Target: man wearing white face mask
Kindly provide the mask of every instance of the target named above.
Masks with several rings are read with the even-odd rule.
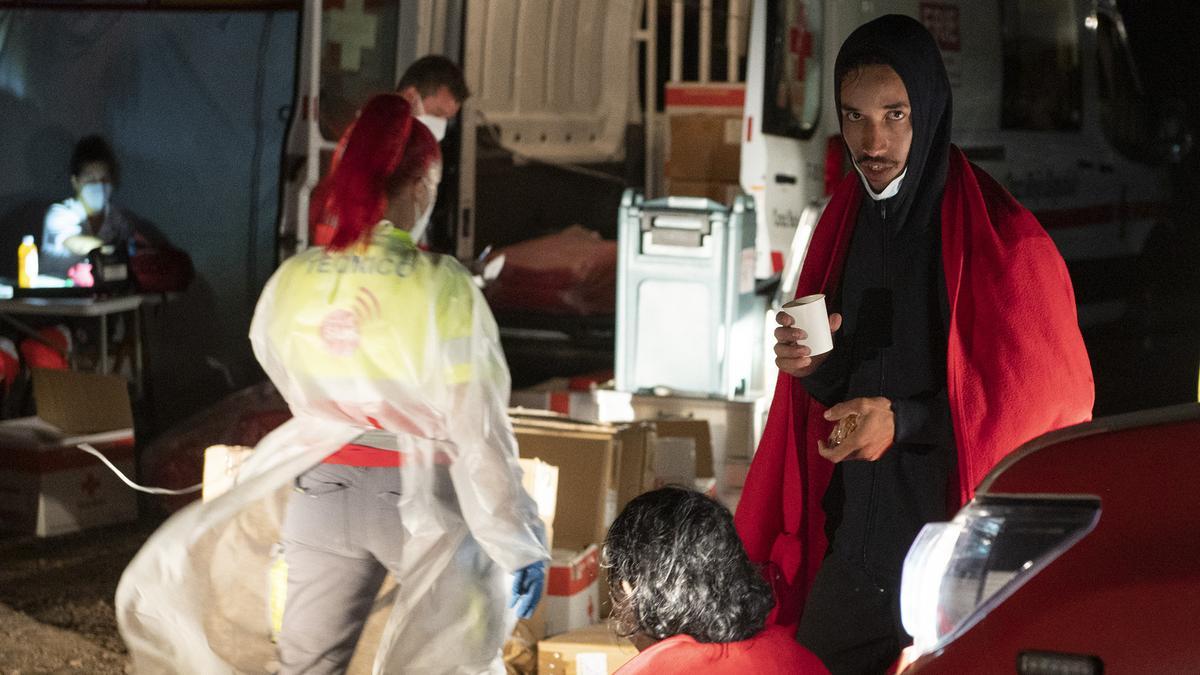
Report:
[[[440,181],[441,177],[440,165],[430,169],[430,173],[420,181],[417,189],[424,192],[424,203],[419,199],[414,199],[413,207],[414,211],[414,219],[410,234],[414,242],[420,241],[429,225],[437,198],[437,185]]]
[[[448,121],[457,115],[463,102],[470,94],[460,68],[450,60],[440,55],[427,55],[412,63],[403,74],[397,86],[397,92],[407,100],[412,107],[414,116],[429,128],[440,143],[444,138]]]
[[[89,252],[104,245],[125,247],[134,235],[134,229],[130,215],[112,203],[112,194],[119,177],[119,169],[114,153],[106,141],[98,136],[88,136],[79,141],[73,151],[70,166],[70,178],[74,196],[52,206],[46,214],[39,255],[40,270],[46,275],[66,277],[69,269],[76,264],[84,261]]]

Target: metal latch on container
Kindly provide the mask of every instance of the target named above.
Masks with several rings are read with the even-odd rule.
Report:
[[[642,213],[641,231],[650,233],[651,244],[658,246],[669,246],[698,248],[703,246],[705,236],[711,235],[711,225],[708,212],[674,212],[666,213],[649,211]]]

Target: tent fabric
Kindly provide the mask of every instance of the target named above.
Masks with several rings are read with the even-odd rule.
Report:
[[[197,277],[182,296],[156,308],[145,325],[156,420],[166,423],[177,420],[260,376],[245,337],[257,295],[274,268],[282,149],[295,89],[299,11],[157,11],[139,7],[92,10],[47,6],[43,8],[0,8],[0,179],[0,275],[13,276],[16,250],[23,233],[39,237],[48,206],[70,196],[68,169],[73,144],[87,134],[101,134],[111,143],[120,164],[120,182],[112,199],[191,257]],[[212,367],[213,361],[229,369],[235,382],[228,384]]]

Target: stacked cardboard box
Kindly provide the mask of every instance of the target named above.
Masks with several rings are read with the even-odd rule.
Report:
[[[637,655],[637,650],[629,640],[617,637],[605,623],[595,624],[541,641],[538,652],[538,674],[543,675],[609,675]]]
[[[697,442],[708,447],[712,465],[705,465],[705,450],[699,450],[697,476],[703,483],[707,477],[715,478],[715,495],[731,509],[735,507],[765,421],[771,396],[730,400],[681,396],[636,395],[599,387],[582,390],[570,390],[566,379],[554,379],[543,383],[532,389],[514,391],[511,399],[514,405],[522,405],[528,408],[519,412],[524,415],[536,414],[530,408],[540,408],[548,415],[553,412],[573,418],[620,425],[638,421],[652,425],[676,420],[707,422],[708,438]],[[673,452],[672,442],[660,448],[660,454]],[[623,507],[627,500],[619,500],[618,508]],[[566,402],[570,405],[554,405],[555,401]],[[621,472],[629,470],[623,463]]]
[[[640,421],[616,424],[577,421],[558,416],[513,409],[514,428],[522,457],[533,457],[559,467],[557,510],[555,516],[555,554],[545,598],[546,636],[581,628],[607,616],[610,604],[606,579],[598,555],[592,556],[592,548],[600,546],[614,517],[637,495],[664,484],[684,484],[714,495],[712,450],[706,421],[672,419],[661,424]]]
[[[514,427],[522,459],[536,459],[558,468],[558,475],[553,556],[544,597],[545,635],[552,635],[588,625],[601,618],[604,590],[599,582],[599,545],[616,514],[619,499],[622,440],[631,436],[610,425],[590,424],[540,416],[519,415],[514,416]]]
[[[131,480],[134,476],[134,431],[126,381],[120,377],[54,370],[33,370],[32,377],[36,417],[10,420],[0,424],[0,529],[34,533],[41,538],[92,527],[137,519],[137,495],[96,457],[78,449],[82,444],[96,449]]]
[[[672,84],[667,91],[666,107],[669,119],[669,141],[666,171],[668,195],[705,197],[724,204],[732,204],[739,190],[744,91],[743,85],[686,85]]]
[[[528,388],[512,391],[510,397],[510,407],[523,409],[518,414],[526,416],[537,410],[550,411],[574,420],[591,421],[605,421],[631,419],[630,395],[601,387],[589,380],[580,378],[553,378]]]

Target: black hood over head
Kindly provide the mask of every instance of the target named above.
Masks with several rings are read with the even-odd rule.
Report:
[[[895,215],[896,228],[902,228],[907,222],[932,223],[940,213],[940,203],[946,178],[952,117],[952,97],[948,78],[939,49],[933,37],[919,21],[905,15],[886,15],[860,26],[844,42],[836,59],[834,91],[839,113],[839,126],[842,120],[840,94],[843,78],[859,66],[884,63],[894,69],[905,85],[910,102],[913,137],[907,163],[907,172],[898,194],[889,201],[896,205],[888,210]]]

